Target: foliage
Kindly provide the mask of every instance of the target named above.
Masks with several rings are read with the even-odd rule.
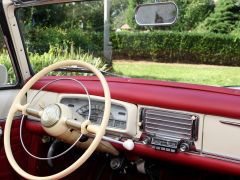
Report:
[[[153,58],[149,60],[161,62],[165,62],[172,63],[170,62],[184,63],[207,64],[227,65],[240,66],[240,40],[235,38],[234,36],[224,35],[220,35],[212,33],[195,33],[181,32],[159,31],[154,32],[133,32],[135,33],[127,32],[117,33],[116,35],[112,35],[112,39],[114,47],[114,53],[115,57],[127,57],[133,59]]]
[[[83,2],[77,2],[62,4],[47,5],[43,6],[30,7],[26,7],[17,9],[16,14],[20,22],[20,25],[24,23],[24,27],[27,26],[32,29],[39,26],[44,27],[57,27],[62,29],[67,28],[67,29],[72,28],[80,28],[84,30],[93,31],[103,31],[103,3],[100,1],[88,1]]]
[[[156,61],[167,62],[204,63],[209,64],[240,65],[240,40],[237,36],[237,31],[234,36],[209,33],[180,32],[162,31],[153,31],[147,32],[128,32],[112,33],[111,38],[114,52],[113,55],[117,56],[133,58],[149,58]],[[77,53],[80,51],[87,53],[89,52],[99,56],[102,54],[103,40],[103,33],[84,32],[78,29],[73,29],[68,31],[56,28],[46,28],[40,29],[35,29],[34,34],[28,33],[29,36],[27,45],[29,52],[42,54],[49,51],[52,47],[62,47],[62,52],[71,52],[71,48]]]
[[[93,65],[97,68],[101,70],[107,70],[107,66],[105,62],[101,58],[97,57],[95,57],[91,54],[84,53],[80,50],[77,52],[73,50],[69,52],[61,47],[60,46],[56,47],[51,46],[51,47],[48,53],[45,53],[41,55],[37,53],[29,53],[29,57],[31,65],[35,73],[50,65],[56,62],[66,60],[77,60],[87,62]],[[1,64],[5,65],[8,70],[9,78],[9,83],[12,84],[16,82],[16,77],[15,79],[14,71],[12,67],[10,59],[9,59],[7,51],[3,51],[0,55],[0,64]],[[63,73],[54,73],[54,75],[66,75]],[[78,74],[77,72],[73,75]]]
[[[74,46],[74,50],[75,49],[79,50],[80,49],[84,51],[85,52],[90,52],[100,54],[102,51],[103,37],[103,33],[101,32],[84,32],[83,30],[79,29],[74,29],[66,30],[59,28],[55,27],[49,28],[45,27],[43,28],[37,27],[35,28],[24,32],[25,42],[27,48],[29,52],[42,54],[49,51],[50,50],[50,46],[59,46],[63,47],[64,50],[70,50],[71,46]]]
[[[4,41],[3,36],[1,30],[0,31],[0,49],[1,51],[4,47]]]
[[[0,56],[0,64],[4,65],[7,68],[8,72],[8,83],[11,84],[15,84],[16,82],[16,75],[15,77],[13,66],[12,66],[10,58],[8,54],[7,50],[3,49],[2,51],[1,49]]]
[[[213,0],[175,0],[176,3],[179,9],[179,15],[178,19],[176,23],[171,29],[177,31],[185,31],[194,30],[195,27],[207,17],[213,11],[214,5]]]
[[[227,1],[223,0],[219,0],[217,3],[213,13],[201,23],[197,29],[199,31],[211,32],[218,33],[229,33],[235,29],[237,24],[236,24],[240,19],[240,13],[239,15],[240,10],[240,6],[237,2],[239,1],[237,0],[229,0]]]
[[[112,25],[111,29],[117,29],[121,27],[121,26],[127,22],[125,22],[126,16],[125,18],[126,14],[127,13],[125,13],[128,6],[128,2],[130,1],[126,0],[112,0],[111,3],[111,27]]]
[[[213,4],[212,0],[192,0],[191,3],[187,6],[183,15],[182,25],[184,28],[182,29],[189,31],[189,30],[193,30],[198,24],[204,20],[205,20],[205,18],[209,16],[209,14],[213,11],[214,7],[214,2]]]
[[[236,28],[231,32],[231,34],[237,36],[235,37],[240,38],[240,22],[239,20],[236,24]]]
[[[67,49],[65,50],[60,46],[54,47],[52,45],[48,53],[45,53],[41,55],[33,53],[29,53],[29,58],[34,71],[37,72],[41,70],[41,69],[50,65],[56,62],[66,60],[70,60],[68,59],[83,61],[89,63],[93,65],[97,68],[101,70],[105,70],[107,68],[106,64],[102,59],[98,57],[94,57],[92,54],[84,53],[81,50],[75,51],[72,46],[72,48],[70,51],[70,53]]]

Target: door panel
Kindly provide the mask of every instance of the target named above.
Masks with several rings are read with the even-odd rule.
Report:
[[[24,150],[20,142],[20,137],[19,133],[20,129],[19,130],[20,124],[20,119],[19,121],[18,119],[13,121],[13,123],[11,135],[11,143],[13,154],[20,166],[21,167],[28,172],[34,174],[38,174],[37,167],[39,162],[35,159],[31,158]],[[0,179],[22,179],[15,172],[11,167],[6,157],[3,142],[3,138],[1,138],[0,143],[0,162],[1,166],[0,171]],[[41,152],[41,147],[42,143],[41,140],[41,136],[34,134],[32,134],[32,132],[24,130],[27,128],[23,128],[23,140],[26,146],[30,152],[36,155]],[[3,129],[4,127],[5,122],[1,121],[0,125]]]

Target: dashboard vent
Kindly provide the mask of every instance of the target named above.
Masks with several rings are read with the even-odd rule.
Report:
[[[193,114],[182,113],[178,112],[170,111],[159,109],[143,108],[141,112],[142,112],[141,117],[143,131],[147,134],[157,137],[164,137],[178,139],[193,140],[197,140],[198,129],[198,125],[199,117]]]

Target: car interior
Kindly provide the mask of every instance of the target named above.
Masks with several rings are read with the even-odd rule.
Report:
[[[72,59],[56,62],[49,65],[36,72],[31,64],[27,51],[24,32],[22,28],[24,21],[19,20],[21,10],[37,6],[77,2],[69,0],[39,0],[35,1],[27,0],[2,0],[0,4],[0,17],[1,31],[7,54],[8,66],[0,64],[0,179],[119,179],[210,179],[214,178],[237,179],[240,174],[240,108],[240,91],[237,89],[204,85],[116,76],[107,74],[89,63]],[[140,26],[169,26],[177,21],[178,8],[174,2],[163,2],[137,5],[136,14],[136,23]],[[155,16],[155,11],[159,11],[162,7],[161,13]],[[15,75],[9,75],[10,70]]]

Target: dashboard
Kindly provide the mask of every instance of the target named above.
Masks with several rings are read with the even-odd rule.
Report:
[[[180,84],[175,85],[174,83],[168,84],[157,84],[157,82],[138,82],[138,80],[131,82],[122,79],[118,80],[113,79],[108,81],[111,89],[112,102],[111,115],[107,130],[106,136],[119,139],[129,138],[133,140],[136,147],[133,152],[162,159],[182,162],[206,168],[219,169],[226,171],[237,173],[240,169],[240,144],[236,143],[240,137],[239,119],[240,115],[238,110],[240,99],[237,91],[229,89],[197,87]],[[41,92],[32,105],[40,109],[50,104],[61,103],[72,109],[73,116],[79,121],[87,118],[89,108],[92,112],[90,118],[93,123],[98,124],[101,122],[102,114],[104,108],[102,94],[94,80],[87,80],[85,82],[91,95],[91,109],[89,107],[87,97],[75,89],[73,84],[67,86],[64,82],[51,88],[47,88],[46,91]],[[32,90],[28,94],[29,100],[37,89],[50,80],[42,80],[34,87],[36,90]],[[128,91],[135,88],[136,91]]]
[[[107,128],[107,135],[119,139],[119,137],[124,138],[131,138],[137,143],[143,144],[157,150],[172,152],[180,152],[201,151],[202,138],[201,134],[203,122],[203,115],[198,113],[193,113],[184,111],[180,111],[141,105],[129,103],[122,101],[111,99],[111,109],[109,122]],[[89,119],[93,124],[98,125],[101,123],[104,110],[104,98],[97,96],[89,96],[80,94],[64,94],[50,93],[52,99],[46,96],[46,92],[41,92],[36,99],[36,102],[31,103],[36,106],[32,108],[39,108],[39,98],[43,101],[42,97],[46,97],[44,101],[45,106],[57,103],[63,104],[71,110],[72,114],[71,118],[76,121],[82,122],[89,118],[88,117],[90,112],[90,117]],[[30,99],[36,92],[30,93]]]

